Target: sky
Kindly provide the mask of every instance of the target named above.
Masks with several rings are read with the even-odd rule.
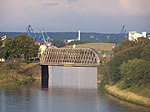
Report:
[[[22,32],[26,31],[26,28],[29,24],[33,27],[34,31],[40,31],[43,27],[45,31],[54,32],[76,32],[78,29],[82,32],[89,32],[112,33],[120,33],[122,26],[124,25],[127,32],[130,31],[136,31],[141,32],[143,31],[150,32],[150,0],[0,0],[0,32],[6,31],[11,31]]]

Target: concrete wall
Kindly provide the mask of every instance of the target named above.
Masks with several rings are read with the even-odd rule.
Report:
[[[49,79],[48,84],[49,87],[53,87],[66,88],[76,88],[93,89],[97,89],[97,67],[72,67],[56,66],[48,66]]]

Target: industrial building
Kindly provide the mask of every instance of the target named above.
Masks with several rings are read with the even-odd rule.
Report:
[[[131,31],[130,33],[129,31],[128,38],[130,41],[134,41],[141,37],[145,37],[146,38],[147,37],[146,32],[139,33],[135,31]]]

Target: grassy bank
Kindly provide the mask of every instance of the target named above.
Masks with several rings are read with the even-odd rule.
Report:
[[[76,48],[93,48],[99,50],[97,51],[106,50],[111,50],[113,45],[115,44],[112,43],[87,43],[83,44],[80,44],[76,45]],[[65,47],[72,48],[72,45],[68,46]]]
[[[102,78],[101,79],[99,87],[103,89],[101,90],[103,90],[107,93],[119,99],[132,103],[139,105],[146,106],[146,107],[150,107],[150,86],[140,86],[136,85],[125,89],[123,89],[122,90],[121,85],[123,83],[119,82],[115,84],[113,84],[109,83],[108,73],[107,69],[108,69],[106,65],[101,65],[98,67],[98,79]],[[99,76],[100,76],[102,77],[99,78]]]
[[[34,64],[30,64],[20,63],[16,63],[10,62],[8,63],[1,63],[0,66],[0,86],[5,85],[11,85],[9,86],[18,85],[23,85],[34,81],[34,78],[30,75],[25,73],[27,72],[24,72],[28,69],[32,68],[32,67],[36,65]]]
[[[126,101],[145,106],[150,107],[150,60],[149,54],[150,52],[150,40],[147,38],[138,38],[138,40],[134,41],[125,40],[118,46],[113,49],[113,58],[102,65],[104,65],[101,69],[103,68],[103,76],[104,80],[102,81],[103,83],[101,86],[105,88],[106,91],[110,94]]]
[[[105,91],[114,96],[125,101],[140,105],[150,107],[150,98],[143,96],[141,96],[132,92],[128,90],[121,90],[121,89],[116,86],[118,85],[109,86],[111,85],[105,85],[104,87]]]

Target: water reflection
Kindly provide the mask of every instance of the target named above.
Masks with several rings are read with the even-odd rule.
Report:
[[[84,89],[65,89],[57,88],[41,89],[39,85],[41,85],[39,83],[35,83],[31,86],[29,86],[21,88],[4,88],[0,89],[0,112],[149,112],[150,110],[150,109],[138,106],[133,105],[117,100],[101,91],[92,90]]]

